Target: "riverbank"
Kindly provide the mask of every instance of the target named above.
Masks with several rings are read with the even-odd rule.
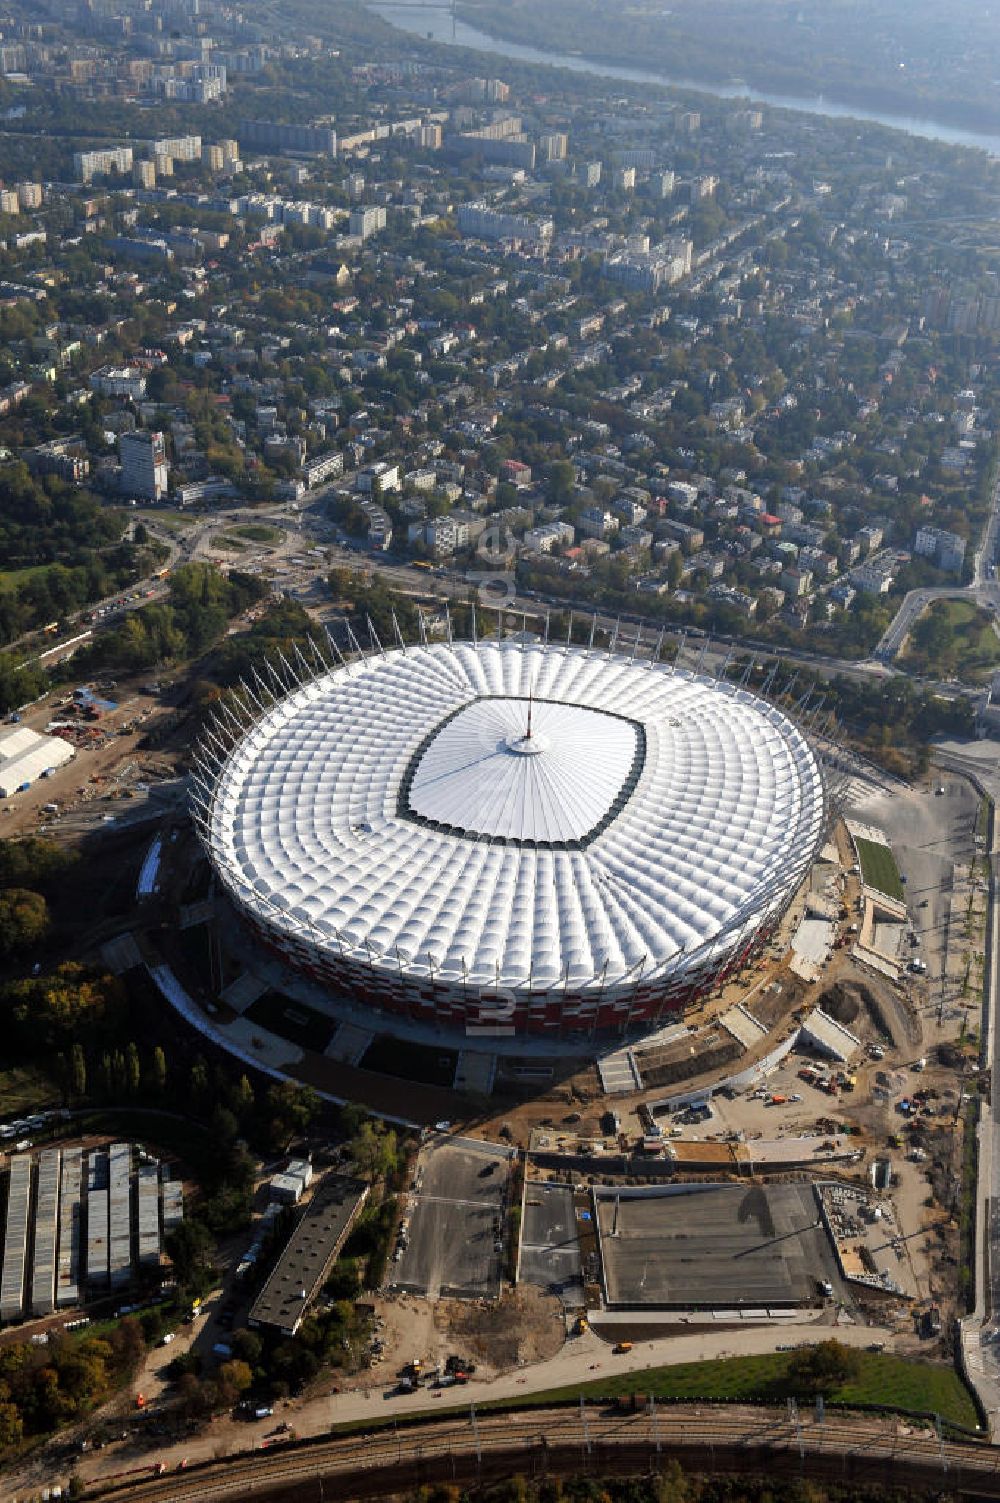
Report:
[[[452,17],[450,11],[381,3],[370,6],[382,19],[398,29],[442,45],[466,48],[534,65],[549,66],[635,83],[659,85],[726,99],[751,99],[757,103],[832,119],[851,119],[951,145],[984,150],[1000,157],[1000,132],[979,131],[939,122],[864,108],[861,104],[838,103],[819,96],[814,97],[775,93],[751,88],[744,82],[699,80],[613,61],[541,49],[488,33]]]

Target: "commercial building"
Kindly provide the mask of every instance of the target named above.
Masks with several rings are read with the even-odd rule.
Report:
[[[118,147],[73,153],[74,170],[78,181],[83,184],[90,183],[94,177],[116,174],[123,175],[131,171],[133,166],[133,147]]]
[[[460,206],[458,213],[458,228],[463,235],[489,241],[517,241],[546,246],[554,232],[554,224],[551,218],[534,217],[495,210],[480,202],[471,202]]]
[[[343,454],[339,451],[332,452],[315,458],[307,462],[303,469],[303,476],[306,486],[310,488],[328,479],[340,476],[343,472]]]
[[[538,145],[542,160],[546,162],[565,161],[567,157],[569,144],[568,135],[564,132],[554,132],[540,135]]]
[[[25,451],[22,457],[30,473],[34,475],[55,475],[62,479],[79,483],[86,479],[90,472],[90,463],[84,439],[78,434],[46,443]]]
[[[328,127],[274,123],[267,121],[244,120],[239,123],[237,134],[241,146],[264,151],[285,151],[298,153],[324,155],[333,157],[337,156],[337,136],[335,131]]]
[[[271,1274],[250,1310],[249,1323],[251,1327],[267,1327],[290,1337],[294,1335],[327,1277],[368,1195],[368,1186],[360,1180],[329,1173],[321,1181]]]
[[[152,140],[149,145],[154,157],[165,156],[175,161],[196,162],[201,159],[202,139],[200,135],[190,135]]]
[[[163,432],[137,431],[121,434],[119,444],[122,465],[121,488],[124,494],[136,498],[157,501],[164,499],[168,488],[168,466]]]
[[[526,531],[523,540],[525,548],[530,551],[548,553],[557,548],[572,546],[575,539],[574,527],[567,523],[556,521]]]
[[[966,540],[952,532],[928,526],[919,529],[916,533],[914,543],[914,551],[918,556],[932,558],[941,569],[960,574],[964,566],[966,547]]]
[[[146,377],[141,368],[134,366],[124,366],[120,367],[104,366],[89,375],[89,384],[92,390],[103,396],[126,398],[136,402],[142,400],[146,394]]]
[[[351,212],[349,219],[349,231],[352,236],[364,240],[386,228],[386,209],[382,206],[366,206]]]

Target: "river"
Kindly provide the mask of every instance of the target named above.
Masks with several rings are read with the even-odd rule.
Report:
[[[602,62],[576,54],[548,52],[489,35],[460,21],[453,23],[450,11],[413,5],[374,4],[371,8],[392,26],[443,44],[465,47],[533,64],[548,65],[625,81],[671,86],[723,98],[742,99],[821,116],[867,122],[949,144],[983,149],[995,156],[1000,156],[1000,135],[967,130],[923,119],[877,112],[858,106],[839,104],[824,98],[775,94],[751,89],[741,81],[724,84],[695,80],[657,71]]]

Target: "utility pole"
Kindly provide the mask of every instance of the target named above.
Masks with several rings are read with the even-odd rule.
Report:
[[[475,1440],[477,1459],[477,1471],[481,1471],[482,1459],[481,1444],[480,1435],[474,1401],[470,1405],[470,1416],[472,1428]]]

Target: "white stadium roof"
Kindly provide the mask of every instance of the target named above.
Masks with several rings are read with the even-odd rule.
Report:
[[[393,975],[509,986],[611,986],[693,968],[711,950],[725,951],[760,913],[782,907],[805,873],[823,831],[825,804],[821,770],[804,736],[782,712],[732,684],[591,650],[492,641],[411,647],[365,658],[307,682],[264,713],[222,762],[212,792],[206,832],[217,867],[238,902],[263,923]]]

